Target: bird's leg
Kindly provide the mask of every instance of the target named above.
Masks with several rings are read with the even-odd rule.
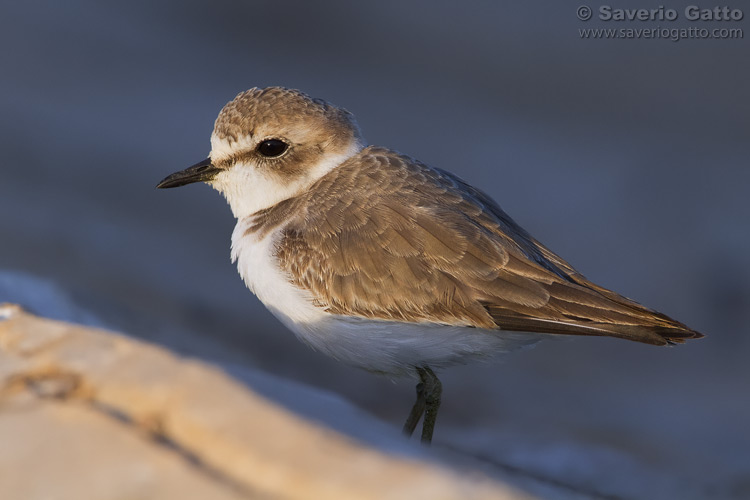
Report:
[[[416,387],[417,398],[405,423],[403,428],[403,432],[407,437],[411,437],[418,423],[425,411],[424,382],[419,382]]]
[[[427,367],[417,368],[419,374],[423,385],[424,400],[425,404],[421,441],[424,444],[430,444],[432,439],[437,414],[441,403],[442,385],[438,378],[431,369]]]
[[[442,386],[438,378],[430,368],[426,367],[418,367],[416,370],[420,377],[420,382],[416,385],[417,398],[405,423],[403,429],[404,434],[410,437],[413,433],[420,419],[424,416],[421,439],[422,443],[429,444],[433,435],[436,418],[440,404],[442,390]]]

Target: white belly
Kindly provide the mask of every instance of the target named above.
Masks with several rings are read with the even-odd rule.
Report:
[[[238,221],[232,237],[232,259],[237,262],[239,272],[248,287],[275,316],[301,340],[313,348],[343,362],[371,371],[396,376],[414,374],[416,366],[427,366],[436,369],[477,359],[487,359],[537,342],[544,336],[539,334],[509,332],[425,323],[407,323],[334,315],[315,305],[309,292],[296,287],[277,265],[274,255],[275,245],[280,234],[278,229],[259,240],[255,234],[244,235],[251,220]]]

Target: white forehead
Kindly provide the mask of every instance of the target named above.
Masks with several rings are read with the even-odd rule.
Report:
[[[214,163],[231,156],[238,151],[247,150],[254,148],[256,144],[252,136],[247,135],[241,136],[235,141],[219,137],[215,132],[211,136],[211,151],[209,156]]]

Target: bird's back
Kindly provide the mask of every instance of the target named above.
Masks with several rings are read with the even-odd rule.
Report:
[[[483,329],[577,335],[612,336],[661,346],[703,336],[699,333],[674,320],[587,280],[564,260],[535,240],[500,209],[490,197],[451,174],[382,148],[368,147],[317,181],[309,190],[259,213],[250,232],[282,231],[274,254],[294,285],[310,292],[315,305],[332,314],[383,320],[474,327]]]

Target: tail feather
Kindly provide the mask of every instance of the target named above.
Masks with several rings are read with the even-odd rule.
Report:
[[[669,326],[658,325],[638,324],[607,323],[577,319],[545,319],[519,316],[507,310],[497,310],[491,306],[488,308],[500,329],[514,331],[530,331],[551,334],[591,336],[608,336],[655,345],[681,344],[690,339],[702,338],[704,335],[676,322]]]

